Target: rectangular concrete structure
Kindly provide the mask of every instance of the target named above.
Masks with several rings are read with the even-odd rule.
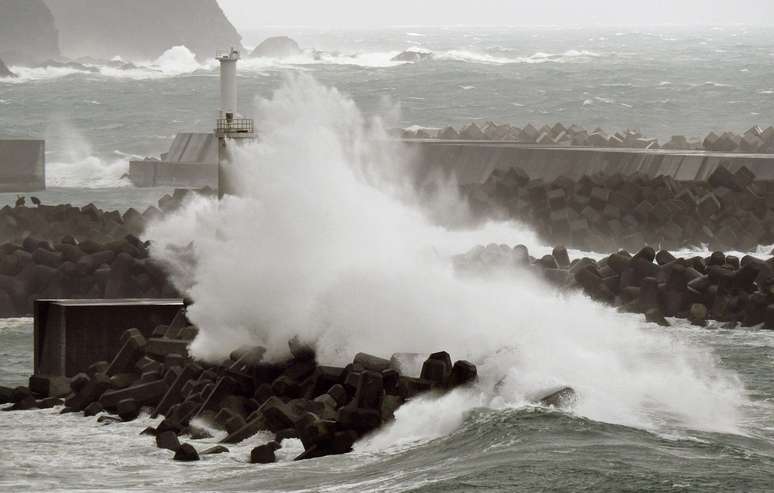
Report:
[[[43,299],[34,301],[34,375],[42,375],[71,377],[86,370],[92,363],[103,360],[110,362],[121,347],[120,336],[129,328],[138,328],[146,338],[150,338],[156,326],[170,323],[184,304],[181,299],[126,299],[102,300]]]
[[[182,163],[148,160],[144,161],[131,161],[129,175],[133,184],[138,187],[158,187],[162,186],[180,188],[200,188],[209,187],[217,190],[218,178],[217,164],[187,163]]]
[[[0,192],[31,192],[45,190],[46,185],[45,178],[45,140],[18,140],[0,139]]]
[[[161,159],[148,159],[130,162],[129,177],[135,186],[142,187],[169,186],[179,188],[202,188],[208,186],[216,190],[218,182],[218,141],[215,135],[211,133],[180,133],[174,139],[168,152],[161,155]]]
[[[774,180],[774,155],[764,154],[722,153],[707,151],[687,151],[653,149],[607,148],[529,145],[505,141],[476,141],[416,139],[404,141],[412,151],[417,169],[416,179],[420,182],[432,173],[440,173],[447,176],[454,175],[460,185],[484,182],[494,170],[521,167],[532,177],[551,181],[561,176],[576,179],[589,174],[598,173],[630,175],[636,173],[643,173],[651,177],[665,175],[681,181],[706,180],[719,165],[724,164],[732,173],[744,165],[755,174],[757,180]]]

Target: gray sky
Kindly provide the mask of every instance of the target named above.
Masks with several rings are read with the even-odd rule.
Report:
[[[751,24],[774,24],[774,0],[500,0],[282,0],[278,1],[240,0],[218,0],[228,16],[239,30],[247,30],[265,26],[353,27],[379,27],[401,25],[612,25],[618,26],[675,24],[684,25]]]

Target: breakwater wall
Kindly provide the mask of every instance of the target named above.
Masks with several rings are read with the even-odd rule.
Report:
[[[533,178],[539,178],[547,181],[562,177],[578,180],[583,176],[597,173],[629,175],[641,174],[648,177],[667,176],[678,181],[705,181],[722,164],[733,173],[744,166],[754,173],[757,180],[764,181],[774,180],[774,154],[751,154],[688,150],[546,146],[500,141],[410,139],[404,141],[414,153],[420,181],[431,173],[454,174],[460,185],[484,183],[494,170],[505,170],[515,167],[521,168]]]
[[[744,166],[751,170],[760,180],[774,180],[774,155],[760,152],[720,152],[708,150],[676,149],[635,147],[644,139],[621,141],[621,146],[600,147],[599,145],[559,144],[544,145],[513,140],[486,140],[438,138],[400,138],[414,154],[419,183],[431,172],[456,176],[460,184],[483,183],[494,170],[520,167],[533,177],[551,181],[560,176],[576,179],[596,173],[631,175],[639,173],[652,177],[669,176],[678,181],[705,181],[722,163],[733,172]],[[129,177],[134,185],[140,187],[169,186],[187,188],[218,187],[217,141],[212,134],[181,133],[176,137],[169,150],[158,159],[154,158],[130,162]],[[633,147],[625,147],[624,142],[630,142]]]
[[[394,129],[393,135],[406,139],[476,140],[489,141],[506,141],[523,144],[574,146],[609,148],[623,148],[693,150],[770,154],[774,152],[774,127],[770,126],[765,129],[756,125],[740,134],[732,131],[710,132],[704,139],[688,138],[683,135],[673,135],[669,141],[661,145],[658,139],[644,135],[638,130],[630,129],[608,133],[601,128],[587,129],[574,124],[566,126],[559,122],[552,126],[544,125],[540,127],[529,124],[522,128],[505,123],[498,124],[490,121],[482,127],[473,122],[458,130],[451,126],[441,129],[421,128],[415,129]]]
[[[45,190],[45,142],[41,140],[6,140],[0,139],[0,192],[28,192]]]
[[[158,158],[147,158],[143,160],[130,161],[128,177],[133,184],[138,187],[146,187],[169,186],[187,188],[195,188],[210,187],[214,189],[218,187],[218,141],[215,135],[211,133],[179,133],[170,146],[169,150]]]
[[[183,306],[183,299],[92,299],[88,300],[66,299],[44,299],[34,301],[34,374],[52,377],[71,377],[87,370],[95,361],[110,360],[121,348],[121,335],[130,328],[136,329],[146,337],[150,337],[157,326],[178,323],[175,318]]]

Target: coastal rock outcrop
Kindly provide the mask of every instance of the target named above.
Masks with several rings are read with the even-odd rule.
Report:
[[[0,61],[0,78],[13,78],[17,76],[12,72],[10,70],[5,64],[1,58]]]
[[[117,55],[129,60],[154,60],[171,47],[184,45],[200,59],[213,58],[216,49],[241,48],[241,37],[220,8],[216,0],[166,0],[162,2],[154,0],[47,0],[60,34],[60,44],[63,55],[72,58],[88,56],[110,60]]]
[[[47,59],[54,59],[60,56],[59,37],[54,18],[46,3],[42,0],[0,0],[0,59],[11,65],[37,63]],[[58,3],[67,3],[65,0]]]
[[[259,44],[250,54],[251,57],[285,58],[289,57],[296,56],[303,52],[296,41],[286,36],[269,37]]]
[[[418,62],[433,59],[433,54],[430,50],[410,49],[404,51],[397,55],[391,58],[391,61],[402,62]]]

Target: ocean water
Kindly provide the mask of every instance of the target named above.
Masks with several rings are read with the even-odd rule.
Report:
[[[325,51],[288,60],[245,61],[240,72],[241,108],[259,124],[262,141],[239,150],[233,170],[241,194],[219,204],[200,198],[146,232],[158,247],[152,254],[172,262],[176,284],[192,294],[191,315],[202,331],[191,349],[198,358],[214,357],[244,342],[264,344],[275,354],[294,333],[317,340],[321,360],[340,365],[358,351],[446,351],[477,363],[481,378],[477,387],[435,399],[417,399],[402,408],[393,424],[360,441],[352,454],[296,463],[291,460],[303,450],[298,440],[283,442],[277,465],[247,465],[249,449],[271,438],[261,435],[194,464],[179,464],[139,431],[152,423],[146,416],[130,423],[102,426],[93,418],[59,414],[52,410],[0,414],[0,488],[4,491],[78,490],[195,491],[771,491],[774,474],[774,333],[758,329],[694,328],[677,321],[668,330],[597,304],[582,296],[556,293],[525,273],[467,279],[453,274],[448,258],[483,243],[526,244],[535,256],[551,250],[522,225],[493,223],[472,231],[447,228],[467,212],[451,186],[427,202],[403,186],[404,159],[375,145],[389,126],[456,124],[492,119],[516,124],[564,122],[615,129],[634,127],[662,139],[674,133],[700,135],[710,130],[774,124],[774,38],[771,30],[743,28],[633,31],[405,28],[374,32],[289,32],[306,48]],[[49,190],[38,195],[47,203],[95,204],[107,208],[147,207],[169,189],[134,190],[122,178],[129,157],[163,152],[177,131],[208,131],[218,102],[215,63],[198,64],[184,48],[175,48],[126,72],[99,66],[100,73],[13,67],[22,77],[0,83],[0,135],[47,138]],[[32,367],[32,319],[0,319],[0,385],[24,385]],[[537,393],[558,385],[572,385],[579,399],[566,411],[530,405]],[[432,50],[436,59],[416,64],[393,63],[389,58],[410,47]],[[175,261],[166,247],[185,245],[195,238],[194,264]],[[2,194],[0,206],[16,201],[16,194]],[[217,437],[194,444],[200,450],[217,441]]]
[[[79,415],[58,415],[56,409],[0,414],[0,432],[5,439],[0,459],[0,488],[6,491],[117,490],[154,491],[177,489],[188,491],[534,491],[664,491],[770,491],[774,465],[774,429],[772,425],[774,385],[774,334],[758,330],[697,329],[678,325],[666,330],[673,339],[708,348],[722,367],[739,375],[751,397],[737,433],[720,433],[678,428],[647,430],[592,420],[572,413],[534,407],[475,408],[461,414],[454,400],[446,400],[427,410],[431,418],[447,421],[452,414],[452,422],[431,433],[406,434],[389,446],[375,446],[363,442],[352,454],[298,463],[291,461],[303,448],[296,440],[284,441],[277,464],[262,466],[247,464],[251,448],[272,439],[262,434],[231,448],[229,454],[206,456],[199,463],[174,463],[169,451],[156,449],[153,439],[138,433],[156,421],[144,416],[132,423],[105,425]],[[0,385],[24,384],[31,369],[32,323],[30,319],[0,320]],[[200,451],[223,437],[216,432],[215,438],[192,442]]]
[[[629,29],[423,28],[415,27],[375,31],[332,31],[268,30],[250,35],[247,44],[256,44],[264,36],[289,33],[306,51],[303,55],[287,60],[255,59],[240,63],[240,108],[246,115],[258,118],[252,103],[256,97],[267,97],[282,84],[288,72],[305,72],[351,96],[366,115],[381,114],[388,108],[394,113],[394,126],[442,126],[494,120],[518,125],[563,123],[617,130],[636,128],[665,142],[672,135],[703,136],[713,129],[742,131],[756,124],[766,126],[774,123],[774,30],[768,28],[725,27],[694,30],[677,28]],[[21,76],[14,80],[0,80],[0,136],[47,139],[50,186],[102,187],[120,184],[129,157],[164,153],[176,132],[212,130],[218,105],[218,80],[215,60],[199,64],[185,47],[174,47],[155,61],[138,62],[136,69],[124,70],[98,65],[98,74],[74,69],[10,67]],[[433,51],[436,59],[416,64],[391,62],[391,57],[409,48]]]

